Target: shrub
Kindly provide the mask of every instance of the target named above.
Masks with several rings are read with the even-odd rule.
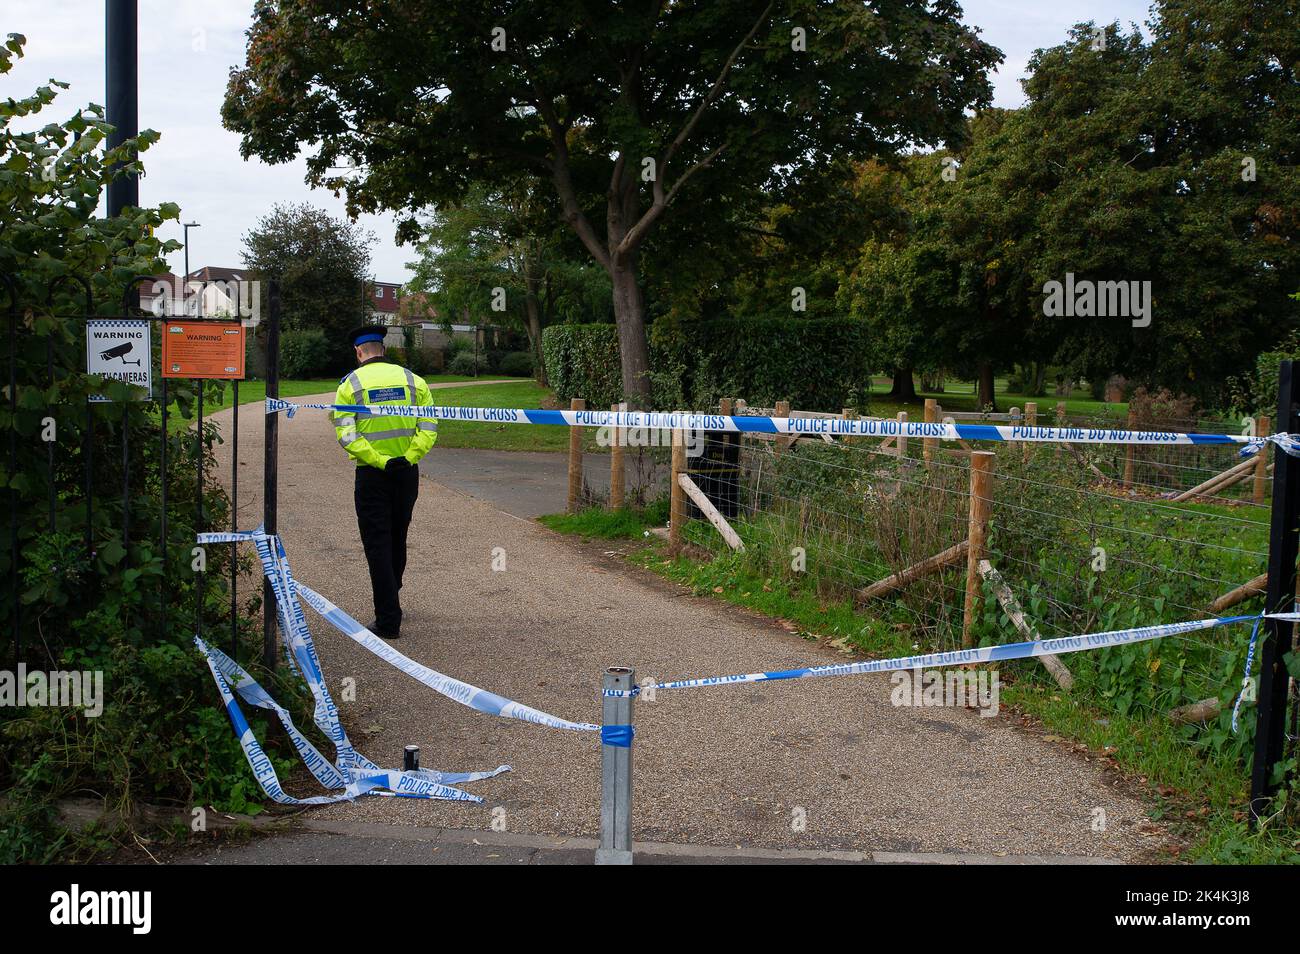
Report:
[[[532,355],[525,351],[507,352],[500,363],[499,370],[501,374],[508,376],[528,377],[534,373],[534,363]]]
[[[284,330],[281,336],[280,367],[281,375],[286,378],[309,378],[327,375],[337,368],[339,357],[323,330],[318,328]]]
[[[451,359],[448,369],[451,374],[460,375],[473,375],[477,372],[485,371],[487,367],[485,356],[480,353],[477,358],[473,351],[460,351]]]

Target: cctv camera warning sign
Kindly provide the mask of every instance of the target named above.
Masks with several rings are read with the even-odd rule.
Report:
[[[243,380],[244,376],[245,343],[244,328],[240,322],[202,320],[198,321],[167,321],[162,324],[162,375],[166,378],[217,379]]]
[[[146,319],[126,319],[116,320],[92,319],[87,322],[87,373],[125,382],[143,389],[142,398],[148,398],[152,390],[151,367],[151,321]],[[107,396],[95,395],[91,400],[108,401]]]

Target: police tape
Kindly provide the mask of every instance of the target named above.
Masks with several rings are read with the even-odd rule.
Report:
[[[1266,443],[1273,443],[1290,454],[1300,457],[1300,441],[1288,434],[1261,436],[1071,427],[914,422],[869,418],[860,419],[742,416],[703,413],[486,408],[428,405],[378,405],[295,403],[275,398],[266,398],[266,414],[285,411],[291,419],[300,408],[386,416],[432,418],[437,420],[581,427],[613,427],[630,429],[775,434],[818,437],[918,438],[951,441],[963,440],[1090,444],[1125,444],[1155,446],[1242,446],[1242,456],[1254,453]]]
[[[389,794],[404,797],[482,802],[481,798],[453,787],[450,783],[464,783],[492,777],[510,769],[504,765],[493,771],[470,773],[446,773],[418,770],[401,772],[384,770],[355,754],[351,765],[331,765],[294,726],[291,718],[258,684],[223,653],[196,636],[195,644],[205,656],[247,760],[261,788],[276,803],[292,805],[319,805],[354,799],[360,796]],[[339,794],[301,798],[288,795],[281,785],[273,764],[266,755],[239,707],[227,675],[232,666],[242,674],[234,689],[251,704],[275,711],[313,775],[327,788],[342,790]]]
[[[330,763],[297,728],[290,715],[234,660],[196,635],[195,643],[205,657],[253,774],[268,797],[282,804],[311,805],[350,800],[365,794],[481,802],[481,798],[452,786],[489,778],[511,770],[507,764],[482,772],[442,772],[425,769],[399,771],[382,769],[355,750],[342,726],[337,707],[329,693],[298,596],[300,587],[293,578],[281,540],[261,531],[198,534],[198,543],[254,542],[275,600],[278,619],[285,641],[285,652],[294,669],[303,677],[314,699],[313,721],[335,747],[335,759]],[[339,794],[298,798],[285,793],[273,765],[253,733],[238,704],[237,696],[254,706],[274,712],[309,771],[327,789],[342,790]]]
[[[548,714],[453,678],[423,665],[402,654],[324,597],[300,582],[297,589],[307,604],[340,631],[371,652],[420,683],[463,705],[483,713],[566,730],[594,732],[600,730],[598,725],[570,721]]]
[[[1268,618],[1291,622],[1300,621],[1300,612],[1215,618],[1097,633],[884,659],[766,672],[685,679],[648,684],[628,690],[602,690],[605,697],[635,696],[646,690],[667,690],[806,678],[814,678],[968,665],[1063,654],[1130,644]]]

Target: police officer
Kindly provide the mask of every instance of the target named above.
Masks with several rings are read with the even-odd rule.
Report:
[[[375,618],[369,629],[385,639],[398,639],[402,617],[399,595],[406,563],[407,533],[419,488],[418,462],[436,442],[436,420],[431,416],[412,417],[337,410],[331,413],[339,443],[356,463],[354,504],[372,586]],[[334,403],[360,405],[433,405],[432,395],[424,379],[388,359],[383,342],[386,328],[369,324],[350,333],[359,366],[341,379]]]

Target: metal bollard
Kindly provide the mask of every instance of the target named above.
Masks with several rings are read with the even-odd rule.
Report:
[[[418,746],[414,745],[408,745],[404,747],[403,760],[403,771],[414,771],[419,769],[419,756],[420,750]]]
[[[595,856],[595,864],[618,864],[629,865],[633,863],[631,824],[632,786],[632,759],[633,695],[613,696],[602,694],[602,776],[600,841]],[[610,667],[603,676],[603,689],[630,693],[635,685],[635,671],[627,667]]]

